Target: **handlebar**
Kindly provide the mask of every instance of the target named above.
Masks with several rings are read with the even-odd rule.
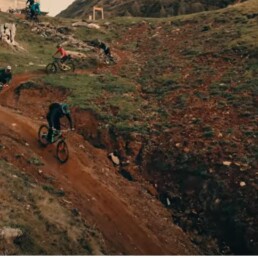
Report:
[[[56,61],[62,60],[60,59],[62,58],[52,56],[52,58]]]

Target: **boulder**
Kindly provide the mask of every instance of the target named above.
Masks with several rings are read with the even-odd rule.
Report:
[[[100,29],[100,26],[96,24],[92,23],[88,24],[87,23],[87,27],[91,29]]]
[[[88,25],[88,23],[86,22],[76,22],[71,25],[74,27],[87,27]]]
[[[116,157],[114,153],[110,153],[108,156],[114,164],[118,166],[119,164],[120,166],[120,161],[118,157],[117,156]]]
[[[4,241],[8,244],[12,244],[14,240],[18,237],[22,236],[23,234],[22,230],[18,228],[2,227],[4,228],[0,229],[0,239],[6,240]]]
[[[15,23],[5,23],[0,25],[0,40],[9,46],[18,50],[25,50],[16,42],[15,41],[16,31],[16,27]]]

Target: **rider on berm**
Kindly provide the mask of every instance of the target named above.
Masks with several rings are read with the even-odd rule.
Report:
[[[0,68],[0,82],[4,84],[6,84],[10,82],[12,78],[11,66],[8,65],[6,68]]]
[[[46,117],[49,125],[49,129],[47,137],[47,140],[51,143],[53,142],[55,137],[59,132],[61,128],[60,121],[61,118],[65,116],[66,116],[69,122],[71,131],[72,130],[74,130],[74,127],[69,108],[67,104],[63,103],[53,103],[49,105],[49,110]]]

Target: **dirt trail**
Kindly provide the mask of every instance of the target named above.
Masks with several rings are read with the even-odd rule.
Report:
[[[71,201],[73,206],[77,207],[83,217],[98,228],[102,233],[106,241],[108,250],[112,253],[117,254],[144,255],[185,254],[197,254],[198,250],[193,246],[182,230],[172,224],[170,220],[165,223],[158,223],[159,227],[152,225],[154,221],[162,218],[156,217],[150,212],[151,219],[145,217],[144,213],[135,210],[135,206],[123,199],[117,190],[112,188],[112,182],[108,183],[97,177],[102,173],[96,173],[106,167],[112,168],[110,173],[115,173],[115,169],[110,167],[110,163],[107,158],[106,151],[94,148],[89,143],[84,150],[77,147],[83,142],[83,138],[75,133],[68,138],[70,157],[69,161],[65,164],[61,165],[54,156],[54,146],[49,146],[46,148],[40,148],[37,141],[37,131],[39,127],[39,122],[26,116],[22,116],[15,111],[17,107],[17,100],[15,96],[14,90],[23,82],[34,79],[43,74],[41,72],[16,75],[13,79],[11,85],[1,93],[0,119],[6,128],[6,133],[13,131],[20,136],[20,139],[27,142],[30,146],[24,146],[24,151],[28,148],[37,154],[44,163],[43,169],[43,173],[54,178],[54,184],[65,191],[66,197]],[[32,104],[36,100],[26,98]],[[115,180],[111,175],[108,180]],[[131,196],[132,201],[135,196]]]
[[[157,236],[154,235],[152,231],[142,225],[138,218],[135,218],[133,209],[118,197],[116,193],[98,181],[94,176],[94,169],[87,165],[89,157],[85,157],[85,153],[76,151],[69,145],[71,156],[68,163],[60,165],[51,152],[52,145],[45,149],[39,148],[37,141],[37,132],[38,126],[35,122],[28,118],[15,113],[11,110],[4,107],[0,107],[0,120],[4,121],[4,125],[11,130],[14,130],[23,139],[28,142],[30,148],[39,155],[44,163],[44,173],[48,173],[58,177],[58,183],[64,190],[69,192],[76,202],[80,205],[80,211],[85,218],[89,219],[96,224],[104,236],[114,249],[123,254],[184,254],[195,253],[195,250],[189,247],[190,251],[186,249],[182,243],[178,244],[175,237],[174,245],[164,245]]]

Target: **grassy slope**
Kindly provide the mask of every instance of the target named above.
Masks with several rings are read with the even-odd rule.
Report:
[[[14,243],[0,239],[0,255],[15,255],[80,255],[93,254],[93,250],[91,245],[90,240],[94,231],[87,226],[83,220],[72,215],[71,211],[60,204],[60,200],[64,197],[65,193],[48,185],[39,186],[33,179],[4,161],[0,161],[0,178],[1,184],[0,188],[1,204],[1,214],[0,231],[5,227],[22,230],[23,235],[15,239]]]
[[[243,137],[248,142],[249,138],[255,136],[254,114],[255,116],[254,102],[256,94],[258,41],[257,18],[252,16],[257,10],[256,0],[217,11],[162,19],[144,19],[143,23],[141,18],[118,18],[111,20],[111,24],[107,30],[94,34],[95,30],[90,33],[88,28],[79,28],[74,34],[85,39],[92,39],[96,37],[112,42],[114,50],[125,51],[127,60],[118,68],[103,68],[100,75],[61,75],[45,76],[45,83],[72,89],[72,93],[69,99],[70,104],[90,109],[107,123],[119,128],[120,131],[127,132],[136,131],[145,134],[162,132],[161,128],[168,130],[181,142],[185,140],[185,133],[189,137],[188,141],[205,140],[210,144],[210,140],[218,140],[221,134],[229,141],[237,135]],[[17,41],[29,51],[24,53],[13,52],[2,47],[0,49],[1,63],[5,64],[6,60],[16,68],[15,72],[30,70],[39,70],[37,64],[42,65],[46,64],[53,51],[53,42],[44,39],[40,36],[30,32],[30,28],[24,24],[18,19],[18,32]],[[44,18],[44,21],[49,21],[53,24],[68,25],[71,20]],[[247,154],[254,158],[254,145]],[[14,19],[2,14],[1,20],[8,19]],[[226,109],[231,114],[229,118],[223,113]],[[199,151],[193,143],[190,147],[195,151]],[[207,110],[206,115],[200,113],[203,108]],[[34,62],[36,66],[28,66],[28,62]],[[235,146],[227,146],[233,153]],[[208,146],[212,151],[219,146]],[[184,132],[184,136],[178,132],[178,128]],[[189,116],[192,120],[191,124],[187,122]],[[240,147],[236,143],[235,150]],[[245,151],[242,145],[240,151]]]

